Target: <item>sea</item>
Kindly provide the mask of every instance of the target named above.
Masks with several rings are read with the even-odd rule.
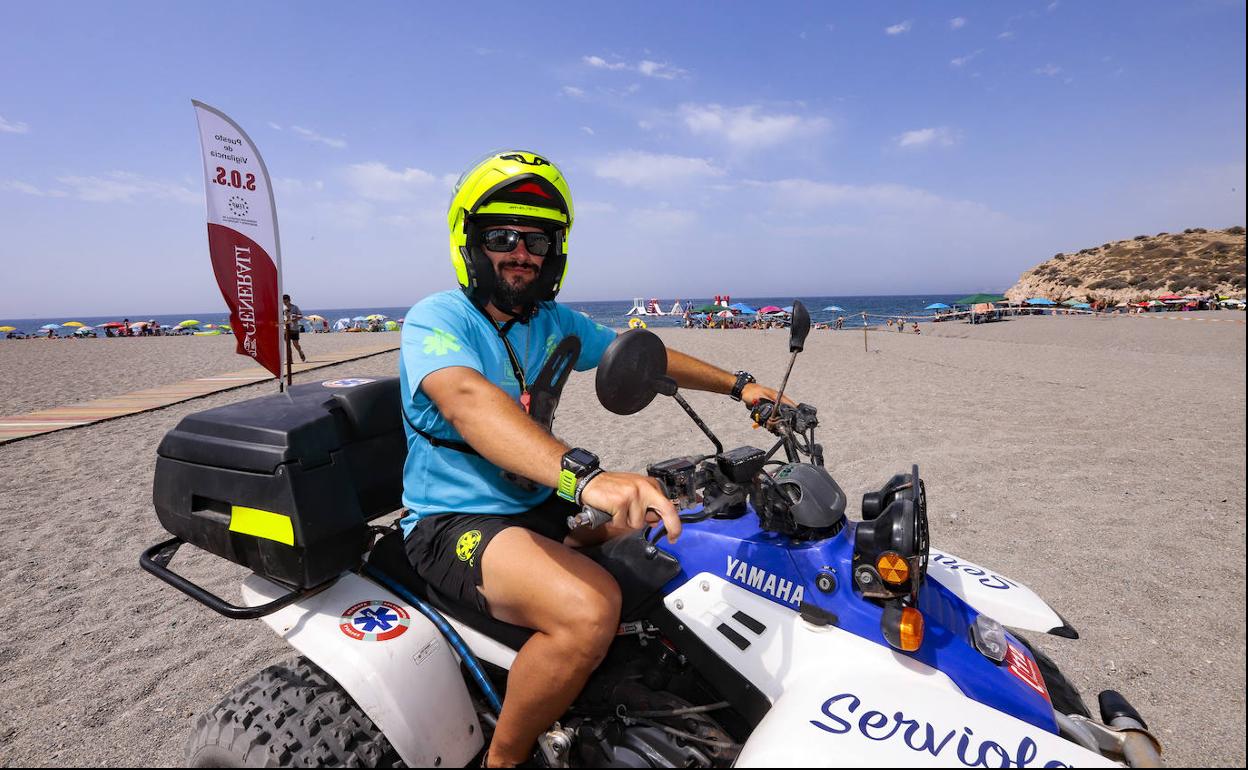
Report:
[[[863,312],[869,325],[877,325],[889,317],[931,315],[923,308],[934,303],[951,304],[968,293],[956,294],[851,296],[777,297],[731,297],[731,303],[743,303],[755,309],[772,305],[783,308],[792,305],[794,299],[801,299],[815,322],[834,320],[844,315],[846,328],[863,325]],[[74,327],[63,327],[64,322],[75,321],[94,327],[114,321],[154,321],[163,326],[174,327],[188,319],[207,324],[229,323],[228,312],[223,308],[178,314],[151,314],[138,311],[121,315],[0,319],[0,326],[13,326],[22,334],[40,334],[45,324],[57,324],[56,334],[67,337]],[[571,301],[562,303],[608,327],[623,328],[628,324],[632,299],[588,302]],[[333,308],[302,304],[303,315],[317,314],[329,320],[331,326],[341,319],[353,319],[379,313],[397,321],[402,318],[410,307],[367,307]],[[713,297],[658,298],[658,306],[666,312],[679,300],[682,306],[697,307],[713,303]],[[672,316],[647,316],[643,319],[649,327],[682,326],[682,315]],[[836,306],[843,311],[826,309]]]

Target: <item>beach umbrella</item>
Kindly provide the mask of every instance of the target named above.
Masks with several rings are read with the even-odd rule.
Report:
[[[368,317],[364,316],[356,316],[349,320],[358,321],[364,321],[369,320]]]
[[[1090,309],[1091,305],[1088,303],[1081,302],[1070,306],[1073,308],[1080,309]]]
[[[367,316],[365,320],[386,320],[388,317],[382,314],[375,313]]]
[[[783,312],[781,308],[773,305],[769,305],[760,309],[758,313],[772,313]]]
[[[387,320],[384,324],[384,328],[388,331],[397,331],[399,328],[399,323],[393,320]]]
[[[10,326],[0,326],[0,331],[5,333],[9,332],[16,331],[16,327]]]
[[[50,323],[44,325],[40,327],[41,330],[45,330],[54,329],[60,328],[60,325],[54,323]]]
[[[100,325],[101,328],[121,328],[125,327],[125,324],[120,322],[108,322]]]
[[[716,313],[723,309],[722,306],[713,304],[707,304],[694,309],[693,312],[705,314],[706,313]]]
[[[220,335],[222,332],[218,329],[214,329],[209,331],[197,331],[192,334],[195,336],[213,336]]]
[[[824,308],[823,307],[823,311],[832,312],[846,312],[843,308],[837,305],[831,305]],[[947,307],[947,306],[936,304],[938,305],[929,306],[929,309],[936,307]]]
[[[316,314],[314,314],[305,316],[305,319],[313,321],[317,321],[320,322],[325,320],[324,317]]]
[[[790,305],[783,308],[783,312],[791,314],[793,310],[793,306]]]
[[[1066,307],[1073,307],[1081,301],[1073,298],[1072,299],[1068,299],[1062,302],[1061,304]]]
[[[730,310],[724,310],[716,314],[719,317],[724,318],[728,318],[733,317],[734,313]]]
[[[733,303],[730,307],[744,314],[756,314],[757,310],[744,303]]]
[[[958,305],[970,305],[999,302],[1005,301],[1005,297],[997,294],[977,293],[960,299],[954,303]]]
[[[74,321],[70,321],[62,324],[62,326],[69,327],[82,327],[87,326],[80,322]]]
[[[1052,306],[1057,304],[1055,302],[1046,298],[1031,298],[1026,300],[1026,304],[1037,306]]]
[[[179,323],[177,327],[183,328],[187,328],[193,326],[197,326],[201,323],[196,320],[191,319],[189,320],[185,320]]]
[[[923,309],[925,310],[950,309],[950,306],[943,303],[938,302],[930,304]]]

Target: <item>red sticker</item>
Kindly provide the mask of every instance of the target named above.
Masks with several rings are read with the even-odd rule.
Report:
[[[1007,651],[1005,661],[1009,670],[1016,676],[1047,699],[1050,699],[1046,688],[1041,671],[1036,663],[1027,653],[1011,644],[1007,644]]]

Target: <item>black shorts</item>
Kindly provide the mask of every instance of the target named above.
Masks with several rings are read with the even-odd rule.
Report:
[[[509,527],[521,527],[560,543],[568,533],[566,518],[580,511],[579,507],[553,493],[547,500],[525,513],[511,515],[439,514],[423,517],[406,540],[406,549],[409,560],[419,575],[445,596],[470,605],[488,615],[485,598],[479,589],[483,582],[481,558],[493,537]]]
[[[300,331],[294,330],[290,330],[286,333],[291,342],[298,342],[300,337]]]

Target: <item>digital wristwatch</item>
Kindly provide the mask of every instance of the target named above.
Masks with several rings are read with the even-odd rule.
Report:
[[[572,448],[562,456],[557,494],[563,499],[579,504],[581,492],[589,480],[600,473],[599,458],[590,451],[580,448]]]

